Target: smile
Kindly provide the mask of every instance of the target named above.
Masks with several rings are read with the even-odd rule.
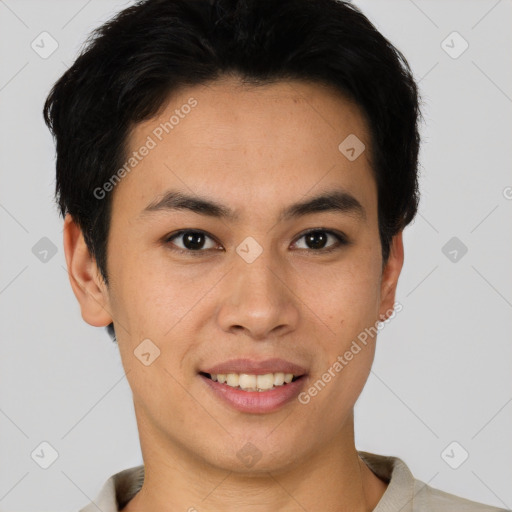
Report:
[[[269,373],[262,375],[249,374],[243,373],[213,374],[201,373],[213,381],[238,389],[250,392],[265,392],[291,383],[301,377],[296,376],[291,373],[275,372],[277,373]]]

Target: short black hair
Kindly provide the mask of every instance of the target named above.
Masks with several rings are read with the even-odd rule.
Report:
[[[126,8],[91,33],[75,62],[53,86],[44,104],[43,116],[56,141],[56,197],[62,216],[69,212],[82,231],[89,250],[95,258],[103,279],[107,285],[107,242],[111,215],[112,193],[100,199],[93,191],[104,185],[127,160],[127,138],[136,124],[155,116],[173,91],[184,86],[201,84],[232,75],[247,83],[263,85],[281,80],[298,80],[332,86],[359,107],[369,127],[372,170],[377,184],[379,229],[383,263],[388,260],[391,238],[412,221],[417,211],[419,199],[418,183],[419,121],[421,115],[417,86],[406,59],[353,4],[339,0],[142,0]]]

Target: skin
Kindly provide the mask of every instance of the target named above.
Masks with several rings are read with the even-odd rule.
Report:
[[[260,359],[280,357],[305,366],[309,385],[314,382],[347,350],[358,334],[391,313],[403,260],[402,232],[394,237],[388,262],[383,268],[377,216],[377,190],[368,159],[370,143],[367,127],[358,108],[328,87],[295,81],[256,87],[243,86],[233,76],[202,86],[188,87],[173,95],[157,117],[136,126],[129,137],[130,149],[140,148],[154,129],[192,96],[199,104],[115,187],[107,259],[109,286],[105,286],[78,227],[68,215],[65,220],[64,245],[70,280],[85,322],[102,327],[114,321],[122,362],[132,391],[146,473],[142,489],[123,510],[127,512],[193,510],[210,511],[373,511],[387,487],[359,458],[354,444],[353,407],[368,377],[374,357],[376,336],[306,406],[294,400],[275,412],[264,414],[242,413],[219,401],[198,376],[198,370],[239,356]],[[338,212],[319,212],[297,219],[277,223],[278,212],[288,205],[322,191],[344,187],[366,208],[366,219]],[[235,209],[241,217],[234,223],[186,211],[163,211],[141,216],[142,210],[169,188],[200,194]],[[303,232],[317,227],[343,232],[351,242],[328,254],[307,245]],[[183,236],[166,243],[165,236],[190,227],[208,233],[201,255],[178,254],[172,247],[185,249]],[[366,143],[366,151],[352,163],[337,148],[350,133]],[[160,349],[160,356],[147,367],[133,354],[138,345],[147,337]],[[236,247],[250,235],[264,250],[250,265],[235,252]],[[261,457],[253,467],[246,467],[236,454],[249,441],[259,450]],[[330,235],[325,246],[337,243]]]

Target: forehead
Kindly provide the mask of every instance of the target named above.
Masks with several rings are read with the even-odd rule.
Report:
[[[173,121],[172,134],[187,133],[187,128],[193,121],[181,123],[184,117],[194,118],[202,123],[206,129],[207,125],[216,129],[195,133],[197,140],[235,144],[248,143],[247,134],[254,136],[257,130],[262,139],[266,138],[277,143],[281,142],[282,136],[275,140],[272,136],[282,134],[282,125],[286,126],[287,134],[290,134],[289,118],[283,117],[283,114],[293,115],[296,120],[302,119],[307,122],[301,126],[296,126],[291,132],[302,131],[321,132],[324,136],[326,131],[339,135],[344,127],[352,129],[366,136],[366,125],[359,107],[333,87],[325,84],[291,80],[256,85],[242,82],[236,77],[226,77],[209,83],[181,88],[170,95],[155,118],[137,125],[131,134],[130,141],[136,145],[152,126],[169,121],[173,114],[179,114],[181,109],[188,112]],[[193,98],[198,104],[192,109],[188,109],[187,105]],[[176,131],[177,123],[185,125]]]
[[[219,197],[230,194],[234,200],[233,209],[239,211],[253,203],[279,201],[288,195],[296,200],[318,186],[323,189],[340,184],[355,196],[371,193],[373,182],[368,151],[364,151],[356,160],[350,161],[339,149],[340,143],[354,135],[369,148],[369,135],[364,117],[358,107],[331,87],[298,81],[283,81],[261,86],[242,84],[237,78],[227,78],[210,83],[183,88],[172,94],[155,117],[135,126],[128,139],[129,152],[137,151],[145,145],[152,147],[117,188],[137,190],[137,199],[153,200],[168,189],[174,189]]]

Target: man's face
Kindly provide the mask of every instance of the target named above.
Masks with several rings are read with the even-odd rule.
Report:
[[[375,324],[394,302],[394,289],[401,267],[400,250],[394,249],[383,275],[378,227],[376,186],[368,160],[370,143],[367,128],[357,108],[326,87],[296,82],[283,82],[262,87],[242,87],[230,79],[204,86],[189,87],[174,95],[156,118],[136,126],[129,140],[130,152],[151,146],[145,157],[115,186],[107,258],[109,288],[101,286],[106,308],[113,317],[122,360],[133,394],[143,452],[181,454],[220,468],[240,471],[277,470],[307,461],[351,438],[353,406],[369,374],[376,342],[371,337],[341,370],[334,363],[347,352],[360,333]],[[302,368],[291,372],[302,376],[297,381],[266,392],[239,390],[209,379],[204,372],[225,362],[228,374],[232,359],[244,359],[257,363],[275,357]],[[231,209],[238,218],[220,217],[183,208],[146,208],[157,203],[170,191],[201,197]],[[352,195],[364,210],[349,206],[280,218],[281,211],[319,195],[342,191]],[[342,152],[337,146],[353,133],[367,148],[355,161],[350,150]],[[285,363],[276,362],[260,370],[246,371],[250,374],[278,373]],[[311,395],[308,391],[331,367],[331,377]],[[174,115],[172,130],[161,128]],[[244,364],[232,368],[243,374]],[[401,247],[401,234],[394,243]],[[347,243],[337,241],[337,232]]]

